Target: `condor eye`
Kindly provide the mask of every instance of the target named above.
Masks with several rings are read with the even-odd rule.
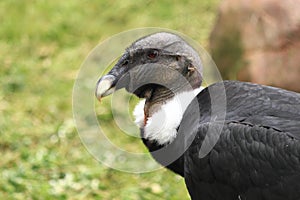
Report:
[[[149,57],[147,58],[153,59],[157,57],[158,55],[158,51],[156,50],[152,50],[154,51],[149,52],[147,56]]]

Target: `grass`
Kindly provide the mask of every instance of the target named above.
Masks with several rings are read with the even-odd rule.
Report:
[[[0,195],[1,199],[145,199],[188,199],[188,194],[181,178],[166,170],[162,170],[145,174],[130,174],[110,169],[99,163],[86,151],[77,134],[72,116],[72,87],[81,64],[92,48],[105,39],[112,35],[129,29],[150,26],[155,26],[173,29],[185,33],[205,46],[215,17],[218,0],[192,1],[155,1],[149,0],[141,2],[127,0],[121,1],[88,1],[30,0],[26,1],[14,0],[2,0],[0,4],[0,88],[0,149],[1,153],[0,168]],[[140,145],[135,142],[125,140],[133,146]],[[109,117],[107,124],[111,123]]]

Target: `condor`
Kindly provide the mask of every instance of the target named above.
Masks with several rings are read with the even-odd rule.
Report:
[[[108,74],[98,80],[96,90],[96,96],[99,100],[119,89],[123,88],[143,99],[135,108],[136,123],[140,127],[142,139],[156,161],[183,177],[192,199],[201,200],[281,200],[300,200],[300,94],[273,87],[235,81],[225,81],[213,84],[205,88],[201,88],[202,80],[202,64],[199,55],[186,41],[176,34],[164,32],[159,32],[141,38],[128,47],[125,52]],[[202,150],[205,145],[209,147],[207,153]]]

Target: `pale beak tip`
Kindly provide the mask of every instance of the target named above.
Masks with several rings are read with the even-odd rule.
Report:
[[[96,95],[97,100],[101,103],[101,101],[102,97],[100,96],[98,96]]]
[[[99,102],[101,102],[102,97],[106,96],[110,94],[114,91],[114,88],[113,83],[115,79],[115,77],[111,75],[107,75],[103,77],[98,81],[95,93],[95,95]]]

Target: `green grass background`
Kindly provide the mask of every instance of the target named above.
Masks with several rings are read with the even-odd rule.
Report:
[[[77,134],[72,116],[72,87],[81,64],[90,51],[100,42],[114,34],[133,28],[148,27],[160,27],[173,29],[187,35],[196,40],[206,48],[209,34],[215,18],[219,0],[181,0],[169,1],[165,0],[157,1],[150,0],[142,1],[103,1],[72,0],[67,1],[53,0],[1,0],[0,5],[0,152],[0,199],[120,199],[124,200],[139,199],[188,199],[188,194],[182,178],[164,169],[155,172],[144,174],[130,174],[110,169],[99,163],[86,151]],[[129,145],[133,146],[137,145],[135,140]]]

